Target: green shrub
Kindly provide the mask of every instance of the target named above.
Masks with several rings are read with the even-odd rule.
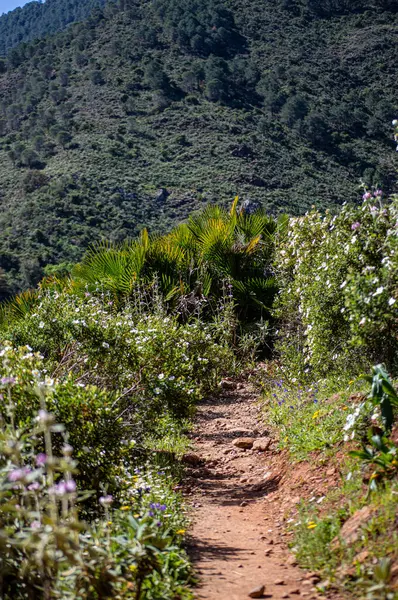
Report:
[[[81,384],[91,384],[114,393],[145,409],[146,413],[170,412],[183,417],[205,393],[215,388],[222,374],[229,372],[234,368],[235,360],[230,342],[234,324],[232,307],[225,306],[216,320],[205,323],[195,317],[185,323],[180,323],[178,315],[167,314],[160,305],[145,315],[146,307],[141,305],[142,299],[135,304],[129,304],[119,313],[109,295],[87,293],[82,295],[44,290],[38,295],[36,307],[24,317],[11,324],[4,334],[14,346],[28,345],[45,357],[48,369],[54,370],[59,377],[71,372]]]
[[[171,482],[165,474],[136,469],[135,476],[127,468],[118,482],[124,504],[113,510],[113,497],[107,494],[99,498],[96,512],[101,518],[91,525],[82,521],[78,512],[79,503],[88,494],[79,490],[74,479],[76,464],[72,457],[72,449],[68,444],[63,446],[59,455],[55,453],[53,438],[60,432],[68,433],[47,410],[46,401],[52,396],[48,386],[40,385],[41,408],[31,425],[23,430],[15,428],[14,399],[17,378],[1,378],[8,397],[7,414],[2,413],[2,429],[0,439],[0,530],[1,568],[0,595],[6,600],[24,600],[28,594],[34,600],[66,599],[137,598],[191,597],[186,585],[191,577],[189,563],[180,547],[185,529],[185,519],[181,512],[181,500],[171,489]]]
[[[374,360],[384,360],[394,366],[397,354],[397,330],[394,309],[397,293],[396,242],[397,201],[383,205],[380,190],[365,193],[362,206],[343,206],[339,214],[333,216],[327,212],[324,216],[314,210],[304,216],[290,220],[287,236],[280,238],[277,244],[276,265],[281,289],[276,305],[276,315],[281,319],[279,350],[288,363],[301,377],[311,369],[315,374],[324,375],[331,370],[343,370],[358,374]]]
[[[3,390],[0,397],[0,413],[4,415],[8,413],[11,399],[14,425],[21,430],[32,427],[36,415],[41,405],[41,396],[45,391],[47,408],[55,415],[56,420],[66,428],[67,434],[63,431],[53,437],[54,449],[59,452],[66,442],[73,448],[79,471],[75,478],[83,488],[93,490],[99,495],[103,486],[108,486],[115,493],[115,478],[123,464],[127,464],[132,459],[132,422],[127,425],[121,414],[125,406],[120,404],[114,395],[94,386],[81,384],[69,376],[61,380],[52,379],[47,375],[43,358],[26,347],[14,349],[10,346],[3,346],[1,350],[0,377],[0,386]]]

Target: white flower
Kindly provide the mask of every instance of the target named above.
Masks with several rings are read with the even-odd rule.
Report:
[[[378,287],[376,291],[373,295],[374,297],[379,295],[383,293],[384,289],[384,288],[385,287],[382,286]]]
[[[160,380],[164,379],[165,375],[162,373],[161,372],[158,376],[159,381]]]
[[[40,322],[38,327],[41,329],[43,329],[45,327],[45,323],[42,321]]]
[[[396,300],[395,298],[390,298],[388,302],[389,306],[391,306],[395,304]]]
[[[364,317],[360,320],[359,325],[362,326],[366,323],[366,318]]]

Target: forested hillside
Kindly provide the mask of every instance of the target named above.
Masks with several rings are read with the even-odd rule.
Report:
[[[116,241],[137,235],[144,225],[155,231],[165,231],[205,203],[229,201],[234,194],[259,201],[271,213],[287,212],[301,214],[313,204],[328,208],[359,197],[360,180],[370,186],[382,187],[386,194],[396,190],[390,121],[396,116],[396,54],[398,14],[394,0],[363,1],[267,0],[168,0],[125,0],[94,11],[86,23],[75,23],[59,34],[15,47],[0,64],[0,191],[1,213],[0,267],[4,270],[3,295],[37,283],[46,265],[77,261],[89,243],[104,237]],[[8,16],[7,48],[21,35],[16,10]],[[60,6],[75,15],[72,2],[56,0],[37,6],[27,5],[30,11]],[[32,37],[50,32],[44,25]],[[84,2],[85,10],[95,5]]]
[[[96,7],[104,7],[106,0],[48,0],[44,3],[40,0],[35,0],[30,2],[23,7],[2,15],[0,19],[0,56],[4,56],[14,47],[24,42],[28,42],[37,38],[41,38],[65,29],[72,22],[85,20]]]

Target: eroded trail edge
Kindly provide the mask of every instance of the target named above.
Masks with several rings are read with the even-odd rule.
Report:
[[[292,496],[291,491],[295,486],[295,475],[288,466],[286,457],[275,448],[275,443],[261,421],[258,395],[249,383],[225,382],[220,396],[210,397],[199,406],[195,429],[192,435],[194,451],[184,458],[190,464],[184,484],[184,493],[191,508],[192,524],[188,549],[200,581],[194,595],[198,600],[245,599],[258,588],[258,597],[286,598],[302,596],[314,600],[320,597],[314,587],[318,580],[315,574],[305,573],[298,568],[287,546],[289,537],[285,520],[290,508],[300,501],[300,496]],[[296,481],[298,489],[301,485],[303,472]],[[283,485],[289,479],[288,494]],[[262,585],[266,589],[261,596]]]

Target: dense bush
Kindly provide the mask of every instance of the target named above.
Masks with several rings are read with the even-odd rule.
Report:
[[[113,497],[105,493],[96,504],[98,519],[91,525],[82,521],[78,511],[79,503],[88,493],[78,488],[74,476],[76,464],[72,457],[73,448],[65,443],[58,454],[54,451],[53,438],[61,432],[68,438],[67,432],[46,409],[46,403],[52,392],[47,383],[38,382],[37,393],[40,397],[41,408],[30,426],[22,429],[15,428],[14,393],[20,373],[14,377],[2,377],[1,384],[8,399],[7,412],[2,414],[2,431],[0,439],[0,526],[1,570],[0,593],[5,600],[30,598],[40,600],[60,599],[141,598],[143,592],[146,598],[191,597],[185,586],[190,577],[190,568],[184,553],[180,548],[185,519],[181,514],[178,497],[171,489],[171,483],[165,474],[136,470],[135,474],[125,468],[119,486],[124,503],[113,510]]]
[[[227,304],[216,320],[211,320],[206,324],[194,317],[185,323],[180,323],[177,315],[167,314],[160,303],[152,312],[140,304],[139,295],[136,304],[128,304],[119,312],[108,294],[97,295],[87,292],[81,295],[68,292],[61,293],[48,290],[38,294],[34,309],[5,329],[5,335],[15,346],[28,345],[45,356],[47,367],[59,377],[70,373],[82,385],[95,385],[125,398],[130,395],[131,411],[139,410],[145,406],[147,411],[171,411],[177,414],[185,414],[203,394],[216,385],[222,373],[233,368],[234,358],[230,343],[234,322],[231,307]]]
[[[32,427],[41,403],[42,387],[45,392],[47,408],[54,414],[57,421],[67,428],[67,435],[62,431],[52,439],[54,448],[58,453],[66,442],[73,447],[79,470],[77,481],[86,489],[95,490],[99,496],[102,486],[108,486],[115,494],[115,478],[121,467],[132,460],[131,445],[132,435],[130,429],[119,415],[123,412],[124,407],[114,395],[91,385],[85,385],[68,376],[61,381],[50,377],[42,356],[32,352],[30,347],[23,347],[17,350],[6,344],[1,351],[0,377],[6,390],[12,382],[12,408],[14,425],[21,430]],[[9,410],[9,394],[3,393],[0,402],[0,411],[4,416]]]
[[[136,294],[123,302],[111,300],[109,293],[83,291],[69,283],[53,280],[54,286],[44,285],[38,292],[19,299],[14,306],[18,308],[2,326],[0,349],[0,416],[2,423],[0,439],[0,543],[2,554],[0,593],[6,600],[29,597],[35,599],[74,598],[83,600],[108,597],[159,600],[166,598],[192,598],[187,586],[191,576],[189,563],[180,546],[186,526],[180,498],[172,491],[173,479],[155,466],[158,448],[164,448],[170,457],[182,446],[181,431],[197,400],[217,386],[223,373],[232,372],[235,364],[231,341],[235,323],[232,300],[226,299],[212,319],[200,321],[200,312],[181,323],[180,314],[167,313],[158,294],[146,295],[137,287]],[[168,438],[162,446],[158,436]]]
[[[355,373],[372,361],[383,360],[396,369],[397,347],[396,303],[397,299],[397,201],[384,202],[381,191],[364,193],[362,206],[345,205],[337,215],[323,214],[314,210],[304,216],[291,220],[286,237],[282,237],[278,244],[276,266],[280,279],[281,291],[277,301],[276,311],[282,322],[279,348],[284,358],[302,372],[312,369],[319,374],[324,374],[333,369],[345,368]]]

